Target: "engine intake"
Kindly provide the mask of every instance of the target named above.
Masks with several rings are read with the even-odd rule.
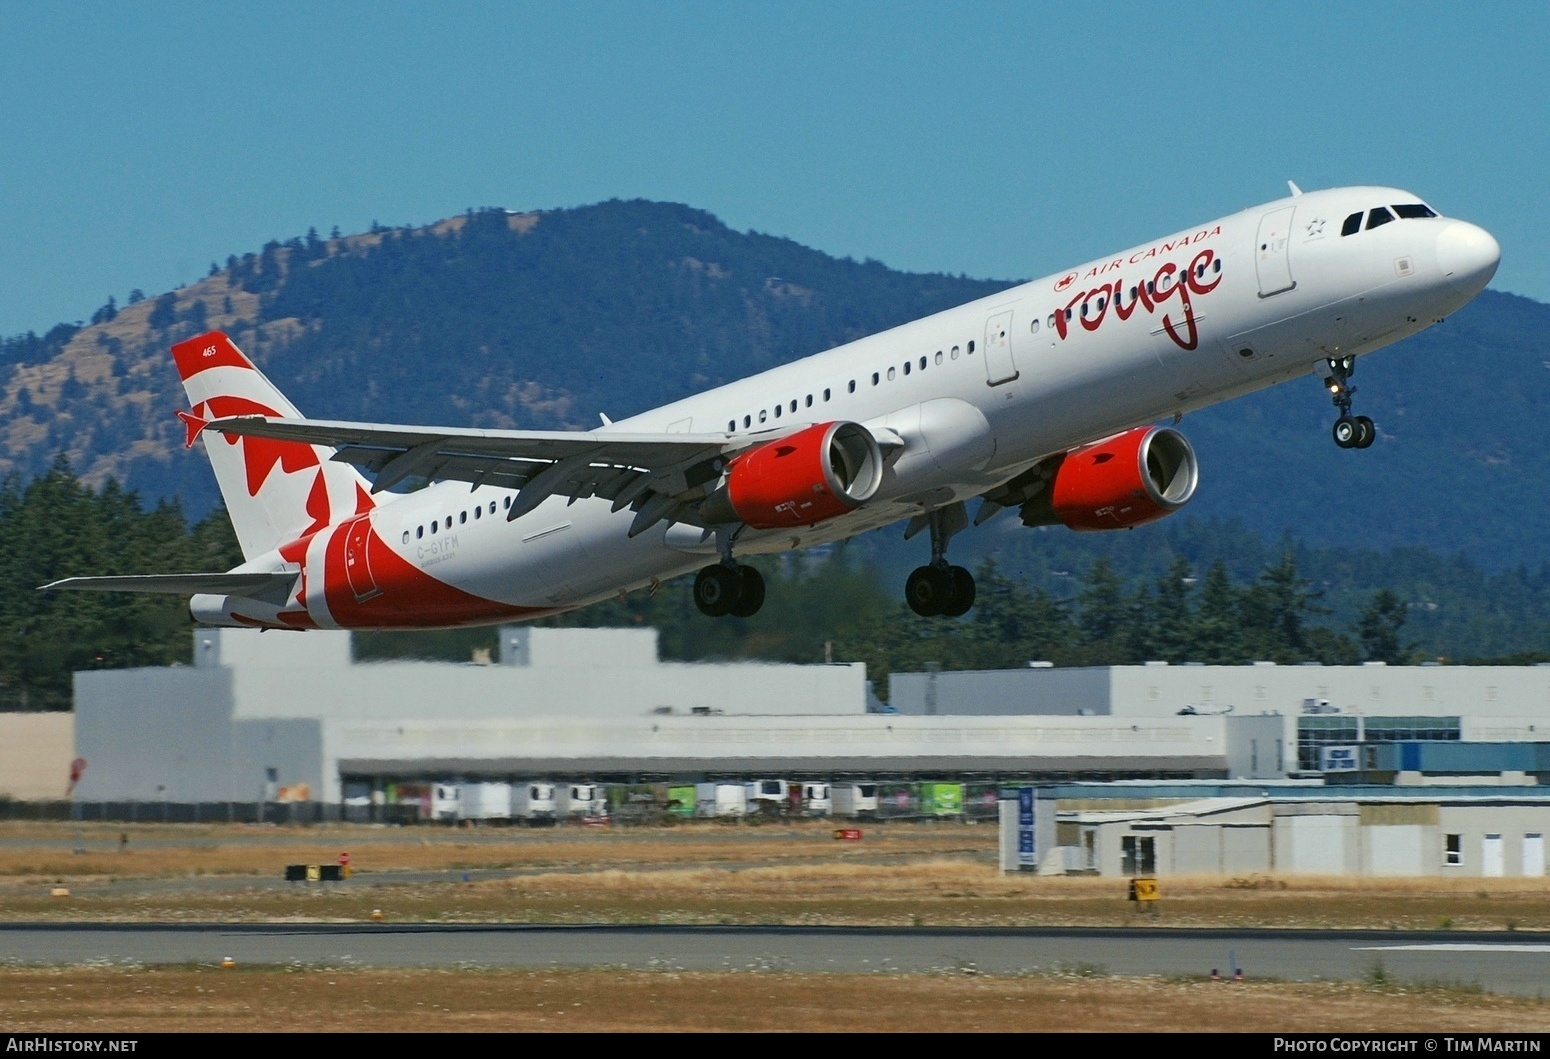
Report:
[[[1142,427],[1071,451],[1059,457],[1046,490],[1023,504],[1020,513],[1025,526],[1060,524],[1081,531],[1129,528],[1152,522],[1174,512],[1190,500],[1198,483],[1198,463],[1189,442],[1178,431],[1164,427]]]
[[[741,521],[756,529],[773,529],[812,525],[851,511],[872,498],[881,484],[883,460],[876,440],[866,428],[855,422],[832,422],[812,425],[780,439],[760,445],[738,456],[730,465],[725,479],[700,506],[700,514],[708,525]]]

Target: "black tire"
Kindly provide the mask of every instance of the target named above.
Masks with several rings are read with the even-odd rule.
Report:
[[[694,585],[694,600],[701,612],[707,616],[718,617],[728,614],[737,602],[741,591],[741,579],[736,569],[718,564],[702,569],[697,576]]]
[[[949,570],[951,585],[950,602],[943,608],[942,615],[950,617],[959,617],[967,613],[973,605],[977,594],[976,583],[970,571],[960,566],[951,566]]]
[[[1361,435],[1361,429],[1355,418],[1348,416],[1341,416],[1336,421],[1332,429],[1332,435],[1336,445],[1341,448],[1348,449],[1355,447]]]
[[[945,607],[952,601],[952,581],[947,569],[929,566],[924,566],[914,570],[908,579],[905,588],[906,601],[912,611],[921,616],[936,616],[942,614]]]
[[[1369,417],[1359,416],[1355,418],[1360,431],[1358,439],[1353,447],[1360,449],[1368,448],[1374,443],[1376,435],[1375,425]]]
[[[743,618],[751,617],[758,612],[765,600],[766,588],[764,579],[758,570],[750,566],[743,565],[738,567],[740,584],[738,597],[735,603],[730,607],[729,612],[732,616]]]

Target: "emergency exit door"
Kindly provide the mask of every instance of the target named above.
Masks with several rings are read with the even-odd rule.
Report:
[[[346,529],[345,566],[346,578],[357,602],[363,602],[379,594],[381,590],[376,584],[371,572],[368,553],[371,530],[369,516],[363,515],[353,520]]]
[[[1296,285],[1291,272],[1289,257],[1290,234],[1295,206],[1289,206],[1266,213],[1260,222],[1256,245],[1256,265],[1260,297],[1264,298],[1293,289]]]
[[[988,382],[992,386],[1015,380],[1019,374],[1012,356],[1012,327],[1013,311],[1008,311],[995,315],[987,322],[984,345],[984,353]]]

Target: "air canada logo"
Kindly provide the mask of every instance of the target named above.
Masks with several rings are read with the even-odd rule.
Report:
[[[1060,279],[1054,286],[1054,291],[1058,293],[1064,291],[1080,277],[1077,272],[1071,272]]]

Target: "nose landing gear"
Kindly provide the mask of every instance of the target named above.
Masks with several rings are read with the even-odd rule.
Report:
[[[1340,413],[1332,429],[1332,435],[1337,447],[1363,449],[1372,445],[1376,435],[1375,425],[1368,416],[1351,416],[1350,411],[1355,388],[1348,383],[1354,371],[1354,357],[1348,356],[1341,358],[1330,358],[1326,360],[1329,373],[1324,380],[1325,387],[1332,394],[1332,402]]]
[[[965,568],[948,564],[945,555],[948,542],[953,535],[967,525],[967,517],[962,501],[914,518],[906,530],[906,540],[922,528],[930,528],[932,557],[930,563],[914,570],[906,581],[905,596],[908,605],[917,615],[959,617],[966,613],[973,605],[976,595],[976,586],[972,574]]]

